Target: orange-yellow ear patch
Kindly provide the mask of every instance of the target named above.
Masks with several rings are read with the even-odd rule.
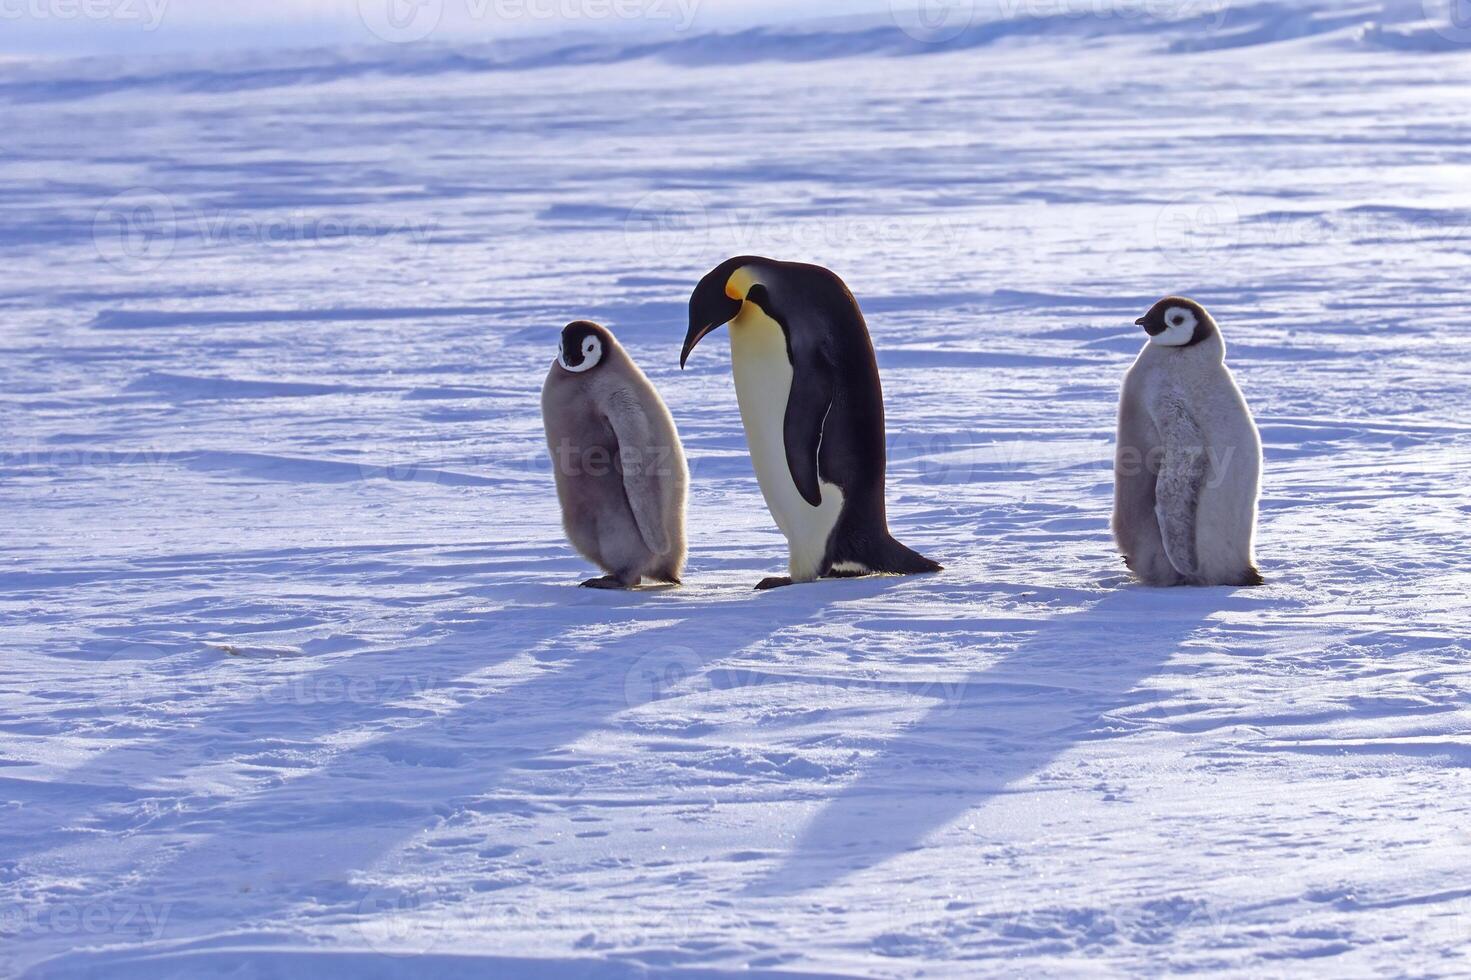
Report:
[[[741,267],[733,272],[725,285],[725,293],[729,298],[744,301],[751,287],[757,282],[748,267]]]

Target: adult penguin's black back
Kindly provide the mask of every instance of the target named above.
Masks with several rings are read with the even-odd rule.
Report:
[[[941,566],[897,542],[888,531],[885,499],[886,447],[883,395],[873,347],[863,316],[851,292],[837,274],[818,266],[747,256],[727,260],[702,279],[690,301],[690,326],[681,359],[682,365],[701,338],[728,321],[731,325],[732,363],[740,407],[757,476],[768,505],[791,546],[791,581],[806,581],[827,575],[908,574],[939,571]],[[771,579],[762,585],[787,584],[787,579]]]

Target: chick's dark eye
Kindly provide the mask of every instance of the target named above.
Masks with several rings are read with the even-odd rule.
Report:
[[[1171,324],[1177,326],[1183,324],[1184,318],[1180,316],[1176,316],[1171,319]]]

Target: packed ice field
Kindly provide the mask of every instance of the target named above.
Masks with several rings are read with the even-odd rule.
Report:
[[[1471,47],[1414,6],[1276,3],[1131,17],[1019,14],[920,40],[885,18],[695,34],[672,39],[401,45],[2,66],[0,490],[10,532],[0,544],[0,977],[788,976],[1466,976],[1471,969],[1471,748],[1467,454],[1470,447]],[[788,557],[752,473],[721,332],[679,371],[690,291],[702,273],[743,252],[821,263],[842,275],[864,310],[882,371],[889,435],[889,518],[896,537],[947,566],[934,577],[853,579],[753,593]],[[1148,589],[1131,582],[1108,533],[1118,384],[1145,339],[1133,322],[1165,293],[1193,295],[1214,313],[1266,446],[1256,589]],[[611,328],[667,400],[691,463],[690,560],[680,588],[622,593],[576,588],[595,571],[564,540],[542,428],[539,394],[564,323],[585,317]]]

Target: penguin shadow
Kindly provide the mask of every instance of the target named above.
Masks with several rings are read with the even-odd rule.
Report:
[[[1216,612],[1260,608],[1261,602],[1227,589],[1153,589],[1131,585],[1111,593],[1087,609],[1062,615],[1023,635],[1012,651],[988,668],[969,676],[907,729],[889,740],[856,780],[826,804],[808,824],[785,859],[774,869],[743,890],[752,897],[789,895],[824,887],[908,852],[922,849],[925,838],[968,812],[975,812],[1076,745],[1120,735],[1107,716],[1144,698],[1135,692]]]
[[[438,626],[427,621],[416,632],[435,635],[431,642],[358,649],[316,660],[308,657],[289,662],[313,667],[289,672],[272,662],[235,660],[219,653],[176,664],[175,684],[218,697],[162,727],[95,754],[58,777],[65,784],[103,788],[99,807],[190,795],[187,777],[221,763],[251,759],[271,747],[319,744],[351,730],[371,731],[406,713],[397,703],[406,697],[456,685],[473,672],[488,670],[526,650],[548,642],[567,629],[569,622],[540,617],[523,625],[516,644],[486,651],[482,638],[496,627],[496,615],[477,612]],[[37,854],[89,836],[82,833],[55,834],[38,832],[76,819],[77,811],[53,812],[49,800],[22,813],[0,829],[0,840],[18,856]],[[206,808],[248,803],[254,794],[240,793],[224,801],[204,800]],[[332,769],[330,759],[315,771]]]
[[[115,788],[101,804],[40,806],[25,852],[68,861],[69,844],[41,831],[48,825],[94,821],[121,808],[176,797],[150,825],[160,842],[185,833],[189,840],[143,870],[122,861],[106,873],[117,885],[97,887],[96,900],[123,903],[180,898],[193,906],[199,933],[177,932],[177,938],[193,938],[242,913],[261,927],[295,921],[306,893],[316,915],[323,907],[361,922],[372,918],[370,879],[408,842],[431,849],[443,814],[522,806],[580,809],[595,779],[571,746],[621,715],[682,692],[681,685],[705,675],[716,663],[823,615],[837,601],[876,595],[904,581],[881,579],[785,590],[786,600],[751,606],[749,588],[705,589],[677,600],[680,590],[599,592],[549,580],[490,588],[507,606],[500,612],[454,613],[435,625],[433,642],[404,651],[363,651],[298,675],[252,699],[214,706],[191,718],[191,736],[107,751],[68,775],[71,783],[108,783]],[[241,780],[227,793],[195,791],[196,776],[225,769],[244,775],[271,763],[262,748],[343,743],[342,751],[317,753],[276,777]],[[365,683],[361,696],[321,703],[311,701],[311,691],[354,689],[352,681],[377,679],[407,656],[421,688]],[[199,882],[220,883],[205,895]],[[508,671],[503,665],[515,658],[524,664]]]

